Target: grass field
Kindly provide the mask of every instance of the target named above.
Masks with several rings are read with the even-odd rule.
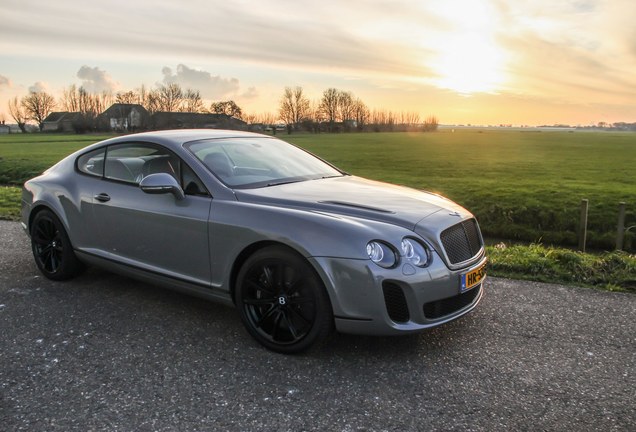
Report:
[[[0,135],[0,185],[10,185],[19,186],[26,180],[39,174],[69,154],[83,147],[108,137],[104,135],[70,135],[48,134],[12,134],[10,135]]]
[[[460,203],[477,215],[484,233],[490,239],[534,242],[528,246],[509,245],[504,248],[501,244],[488,246],[490,275],[590,286],[612,290],[636,292],[636,256],[623,253],[584,254],[548,245],[575,245],[578,225],[580,199],[590,199],[588,246],[611,251],[615,240],[618,202],[627,202],[627,226],[636,225],[636,175],[633,170],[636,159],[636,134],[622,133],[579,132],[573,133],[488,130],[460,130],[426,134],[391,133],[299,135],[278,136],[311,151],[353,174],[441,193]],[[55,135],[31,134],[0,136],[0,218],[17,219],[19,215],[20,185],[74,151],[106,137],[93,135]],[[636,247],[635,234],[630,232],[627,239],[628,249],[633,252]]]
[[[487,130],[467,129],[454,132],[447,130],[436,133],[421,133],[303,134],[278,136],[311,151],[353,174],[440,193],[460,203],[476,214],[485,235],[491,238],[571,246],[576,245],[580,202],[584,198],[589,199],[588,247],[609,250],[614,248],[619,201],[627,202],[627,226],[636,225],[636,134],[607,132],[555,132]],[[71,152],[105,137],[92,135],[60,135],[30,134],[0,136],[0,185],[18,186],[26,179],[38,174]],[[0,213],[5,217],[16,217],[19,200],[18,189],[2,187],[0,191]],[[635,235],[630,231],[626,240],[628,250],[635,251]]]
[[[611,250],[615,244],[619,202],[627,203],[627,226],[636,224],[636,133],[507,131],[503,130],[472,130],[447,131],[435,133],[389,134],[293,135],[287,139],[329,160],[341,168],[354,174],[441,193],[463,205],[476,214],[485,235],[494,238],[564,245],[576,245],[581,199],[589,199],[588,247]],[[627,242],[634,251],[634,235],[630,231]]]

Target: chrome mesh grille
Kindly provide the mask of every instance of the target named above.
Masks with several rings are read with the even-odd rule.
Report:
[[[476,255],[480,250],[482,246],[481,238],[479,232],[475,219],[469,219],[453,226],[445,230],[441,233],[441,239],[443,246],[451,264],[456,264],[468,260]]]

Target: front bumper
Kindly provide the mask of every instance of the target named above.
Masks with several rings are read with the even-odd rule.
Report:
[[[377,266],[369,260],[358,260],[322,257],[310,258],[326,285],[332,304],[336,327],[339,332],[372,335],[395,335],[415,332],[434,327],[461,317],[476,307],[483,295],[485,278],[469,290],[461,292],[461,275],[475,268],[485,265],[487,259],[483,253],[474,260],[469,267],[457,270],[449,270],[440,257],[434,252],[431,264],[425,268],[417,268],[408,264],[403,264],[393,269],[384,269]]]

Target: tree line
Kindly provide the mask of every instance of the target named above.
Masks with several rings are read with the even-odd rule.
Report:
[[[148,89],[144,86],[136,89],[114,94],[110,92],[90,93],[83,88],[72,85],[63,90],[61,97],[57,100],[45,91],[32,92],[20,99],[16,97],[9,101],[9,113],[23,133],[29,121],[36,122],[42,131],[47,116],[55,110],[67,112],[78,113],[76,130],[88,131],[97,129],[97,117],[114,103],[127,104],[138,104],[144,107],[151,115],[158,112],[179,112],[224,114],[245,121],[249,126],[267,128],[283,124],[289,133],[293,131],[331,132],[372,131],[436,131],[438,126],[438,119],[433,115],[422,120],[417,112],[395,112],[387,110],[369,109],[363,101],[349,92],[333,88],[326,89],[319,100],[309,100],[302,87],[286,87],[278,103],[278,111],[256,114],[246,112],[232,100],[216,101],[206,106],[198,90],[182,88],[179,84],[171,83]]]
[[[439,123],[435,116],[430,116],[423,120],[417,112],[395,112],[387,110],[370,110],[362,100],[351,93],[334,88],[329,88],[323,92],[322,97],[316,101],[312,101],[306,96],[302,87],[285,87],[279,102],[278,115],[285,125],[289,133],[300,130],[316,132],[321,131],[335,132],[366,131],[405,131],[409,130],[436,131]]]

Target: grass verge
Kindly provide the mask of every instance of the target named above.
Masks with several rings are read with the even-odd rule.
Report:
[[[21,190],[19,187],[7,186],[0,186],[0,219],[18,220],[20,213],[21,203],[20,205],[21,194]]]
[[[566,284],[591,287],[611,291],[618,291],[636,293],[636,255],[618,251],[596,254],[584,253],[563,248],[549,247],[538,244],[507,246],[502,243],[494,246],[487,246],[487,254],[489,258],[489,274],[493,276],[553,283]]]
[[[583,253],[562,248],[548,247],[537,244],[506,246],[501,243],[494,246],[487,246],[487,253],[490,261],[488,274],[492,276],[552,283],[576,285],[606,290],[636,293],[636,256],[623,252],[606,252],[599,254]],[[0,186],[0,219],[18,220],[20,205],[20,188],[14,187]]]

